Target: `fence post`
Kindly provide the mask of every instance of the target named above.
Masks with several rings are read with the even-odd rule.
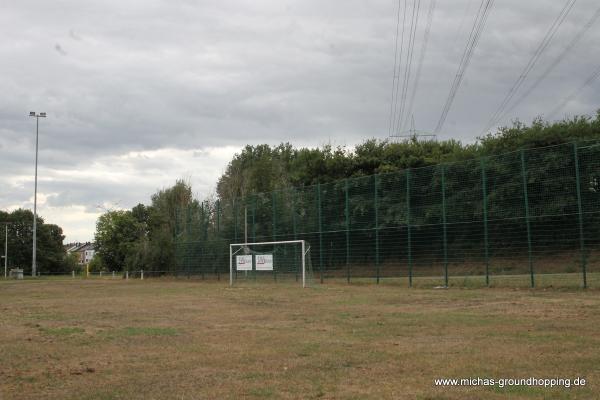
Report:
[[[272,235],[273,241],[277,241],[276,224],[276,192],[274,189],[272,192]],[[277,279],[277,271],[276,266],[275,268],[276,263],[273,263],[273,275],[275,282]]]
[[[144,272],[145,271],[141,270],[140,277],[141,280],[144,280]]]
[[[220,233],[220,215],[221,213],[220,200],[216,200],[216,232],[219,233]]]
[[[256,223],[256,217],[257,195],[255,194],[253,195],[252,212],[252,241],[256,243],[256,226],[255,221]]]
[[[75,272],[73,269],[72,273],[72,277],[74,280],[75,276]]]
[[[412,248],[411,225],[411,212],[410,189],[410,168],[406,170],[406,185],[407,221],[407,247],[408,265],[409,283],[409,287],[412,287],[413,276],[412,253]]]
[[[217,242],[220,242],[221,238],[220,237],[220,227],[221,213],[220,200],[216,200],[216,224]],[[219,282],[220,280],[220,263],[218,260],[216,266],[217,278]],[[219,245],[218,248],[220,247]]]
[[[448,263],[447,240],[447,226],[446,203],[445,175],[445,165],[440,165],[441,170],[442,202],[442,206],[443,238],[443,244],[444,266],[444,271],[445,285],[447,288],[449,283],[448,274]]]
[[[528,194],[527,175],[525,159],[525,153],[522,148],[520,152],[521,160],[521,168],[523,184],[523,188],[525,208],[525,213],[527,233],[528,247],[528,255],[530,275],[531,287],[535,287],[532,253],[531,228],[530,225],[529,204],[528,199]]]
[[[292,196],[292,224],[293,230],[294,240],[298,240],[297,233],[296,210],[296,196],[297,196],[296,192],[293,187],[291,190]],[[295,264],[295,277],[296,283],[299,278],[298,274],[299,270],[299,266],[297,260],[297,246],[294,246],[295,258],[294,256]],[[304,253],[300,256],[304,259]]]
[[[256,242],[256,228],[255,224],[256,220],[256,211],[257,195],[256,193],[252,195],[252,242]],[[252,277],[255,282],[257,278],[256,264],[255,261],[255,257],[252,257],[252,269],[250,272]],[[245,220],[247,220],[247,217],[245,217]]]
[[[237,203],[236,198],[233,198],[232,202],[234,218],[234,237],[236,244],[238,240],[238,218],[237,211],[238,207]]]
[[[587,259],[585,249],[585,244],[583,224],[583,211],[581,193],[580,175],[579,168],[579,164],[577,143],[573,143],[574,163],[575,166],[576,184],[578,207],[579,236],[580,248],[580,260],[582,272],[583,283],[583,287],[587,289]]]
[[[319,255],[320,261],[319,265],[320,277],[320,281],[322,284],[324,280],[323,275],[323,252],[322,221],[321,198],[321,188],[320,183],[317,183],[317,198],[318,218],[319,240]]]
[[[378,285],[380,281],[380,265],[379,242],[379,234],[378,213],[379,209],[378,198],[378,192],[379,176],[375,174],[374,179],[374,200],[375,222],[375,240],[376,260],[375,258],[376,266],[376,281]]]
[[[481,160],[482,191],[483,218],[484,232],[484,246],[485,268],[485,274],[486,286],[489,286],[489,259],[488,224],[488,215],[487,180],[486,171],[485,156]]]
[[[275,196],[276,191],[272,191],[272,233],[273,241],[277,241],[276,224],[276,194]]]
[[[350,222],[349,209],[349,187],[348,180],[346,177],[345,182],[345,228],[346,250],[346,259],[347,279],[347,283],[350,283],[351,276],[350,267],[350,238],[349,233],[350,235],[349,229],[350,225],[349,220]]]
[[[129,272],[127,269],[126,274],[126,280],[130,279],[129,278]]]

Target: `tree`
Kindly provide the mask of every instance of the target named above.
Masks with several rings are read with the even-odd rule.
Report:
[[[140,224],[133,215],[131,211],[117,210],[111,210],[100,216],[97,222],[96,227],[95,239],[97,256],[101,258],[102,263],[110,270],[120,271],[124,269],[126,259],[132,251],[141,231]]]
[[[187,220],[185,216],[200,208],[198,201],[193,199],[191,186],[183,180],[178,180],[172,187],[160,190],[151,197],[151,205],[138,204],[130,210],[111,210],[102,215],[97,222],[95,238],[96,242],[98,261],[109,270],[122,270],[173,271],[176,267],[174,238],[178,230],[187,230],[186,225],[192,222]],[[187,210],[185,215],[181,214],[183,210]]]
[[[11,267],[16,267],[23,268],[26,274],[31,272],[33,235],[32,230],[33,218],[33,214],[30,210],[18,209],[10,213],[0,212],[0,221],[5,221],[9,223],[8,228],[8,243],[9,253],[8,262]],[[38,216],[37,221],[37,260],[38,270],[42,273],[51,273],[64,272],[67,270],[66,261],[66,255],[63,245],[64,236],[62,230],[59,226],[51,224],[46,224],[42,218]],[[4,238],[4,229],[2,229],[2,238]]]

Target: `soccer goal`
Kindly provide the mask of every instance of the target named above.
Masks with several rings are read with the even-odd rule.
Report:
[[[282,241],[247,243],[230,244],[230,286],[241,281],[263,281],[268,280],[275,281],[284,280],[302,282],[303,287],[310,285],[313,280],[312,267],[310,252],[310,244],[303,240]]]

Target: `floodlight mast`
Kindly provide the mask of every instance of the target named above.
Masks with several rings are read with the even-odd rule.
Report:
[[[37,115],[35,111],[31,111],[29,114],[30,117],[36,117],[36,133],[35,156],[35,167],[34,190],[34,205],[33,228],[33,234],[32,267],[32,276],[35,277],[36,275],[36,270],[37,262],[36,264],[37,244],[37,186],[38,164],[38,154],[39,132],[39,118],[46,118],[46,112],[41,112]]]

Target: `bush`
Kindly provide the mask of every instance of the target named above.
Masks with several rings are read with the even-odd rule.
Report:
[[[68,272],[73,271],[77,273],[81,272],[82,271],[82,267],[83,266],[78,263],[78,258],[79,258],[77,253],[70,253],[65,256],[64,264],[65,268]]]
[[[90,272],[94,272],[107,271],[106,267],[105,266],[102,262],[101,258],[102,257],[94,256],[90,262],[88,266]]]

